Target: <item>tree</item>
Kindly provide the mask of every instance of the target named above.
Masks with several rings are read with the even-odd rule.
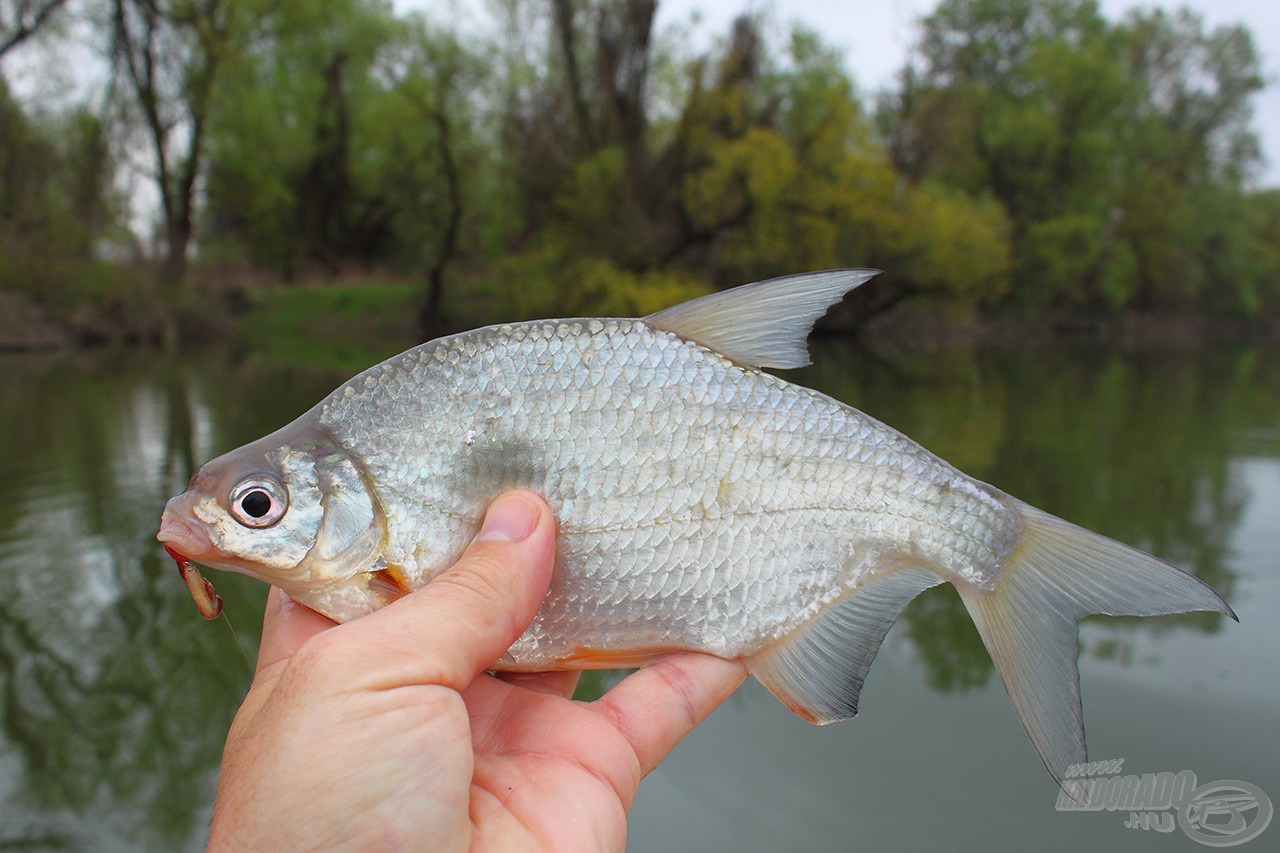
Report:
[[[67,0],[3,0],[0,4],[0,58],[35,34],[49,23],[60,9],[66,4]]]
[[[389,82],[390,96],[385,101],[387,111],[377,121],[390,130],[388,156],[381,184],[394,210],[393,226],[399,250],[413,267],[422,271],[425,286],[417,317],[418,330],[424,338],[448,328],[443,313],[446,272],[461,250],[467,201],[464,173],[475,173],[477,165],[470,138],[473,121],[466,99],[481,74],[480,62],[466,51],[454,34],[433,30],[422,16],[410,17],[396,47],[384,61],[381,70]]]
[[[215,82],[241,38],[246,10],[240,0],[113,0],[111,52],[113,77],[127,123],[140,126],[150,150],[150,173],[160,197],[164,246],[161,276],[166,285],[179,286],[185,275],[198,198],[197,194],[205,163],[205,152]]]
[[[64,115],[24,110],[0,78],[0,287],[18,289],[60,310],[74,299],[94,295],[94,288],[109,274],[96,254],[104,239],[116,236],[121,206],[114,190],[115,163],[102,120],[84,108],[69,109]]]
[[[1137,264],[1132,302],[1146,308],[1163,303],[1247,314],[1255,303],[1247,294],[1258,289],[1249,269],[1236,267],[1244,229],[1243,184],[1260,162],[1259,145],[1249,126],[1253,97],[1263,86],[1259,55],[1246,28],[1226,25],[1207,32],[1201,17],[1184,10],[1172,16],[1160,10],[1132,11],[1119,28],[1125,37],[1127,70],[1140,94],[1126,139],[1125,166],[1118,187],[1123,214],[1117,221],[1117,234],[1130,243]]]
[[[1250,98],[1261,87],[1258,59],[1247,30],[1228,26],[1207,32],[1201,19],[1187,12],[1134,11],[1118,26],[1103,19],[1094,0],[945,0],[923,21],[920,39],[895,95],[883,102],[880,117],[897,169],[914,183],[936,182],[974,196],[989,194],[1008,212],[1016,282],[1008,301],[1026,309],[1073,308],[1105,313],[1123,308],[1222,306],[1232,301],[1210,297],[1210,278],[1229,288],[1232,276],[1221,262],[1222,249],[1236,239],[1227,226],[1243,181],[1256,162],[1257,144],[1248,128]],[[1218,217],[1203,216],[1207,208],[1224,212]]]
[[[447,274],[473,241],[465,226],[471,187],[482,183],[488,157],[480,156],[476,102],[486,66],[452,33],[432,25],[422,14],[395,18],[383,2],[349,1],[294,4],[265,23],[262,36],[227,69],[220,120],[212,135],[206,217],[208,241],[213,251],[278,268],[289,280],[312,269],[330,276],[348,268],[385,267],[421,276],[424,285],[418,320],[422,330],[440,331],[444,325]]]
[[[507,48],[509,89],[503,117],[512,143],[506,156],[528,228],[516,235],[518,253],[510,268],[546,281],[544,305],[513,305],[517,313],[573,312],[604,302],[639,311],[650,292],[668,299],[695,292],[700,279],[726,285],[803,269],[882,264],[899,274],[894,287],[870,289],[896,298],[853,296],[866,315],[909,297],[929,295],[968,301],[997,296],[1007,286],[1008,260],[1005,216],[998,206],[957,193],[902,185],[862,110],[841,56],[812,32],[794,27],[782,45],[772,45],[760,20],[746,15],[735,21],[721,47],[703,53],[651,33],[650,5],[555,2],[540,25],[527,6],[511,7],[510,33],[546,33],[546,53],[527,58],[527,40]]]
[[[399,50],[400,27],[384,3],[371,0],[290,3],[260,22],[256,38],[228,65],[218,97],[219,120],[211,132],[205,231],[214,250],[242,256],[252,264],[272,267],[290,280],[315,267],[331,275],[351,263],[366,266],[390,260],[394,238],[392,224],[394,212],[375,174],[385,160],[387,139],[396,129],[378,124],[390,89],[378,62]]]

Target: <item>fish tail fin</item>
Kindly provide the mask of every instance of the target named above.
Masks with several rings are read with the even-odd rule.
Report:
[[[1007,560],[994,589],[956,585],[994,662],[1023,727],[1047,769],[1067,794],[1083,804],[1085,791],[1082,779],[1068,779],[1069,768],[1086,762],[1078,670],[1078,620],[1090,614],[1143,616],[1205,610],[1237,618],[1229,606],[1216,592],[1194,576],[1145,553],[1018,502],[1025,525],[1021,542]]]

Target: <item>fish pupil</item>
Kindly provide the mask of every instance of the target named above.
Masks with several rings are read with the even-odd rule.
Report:
[[[254,490],[245,494],[241,499],[240,505],[245,514],[256,519],[263,518],[271,509],[271,498],[264,490]]]

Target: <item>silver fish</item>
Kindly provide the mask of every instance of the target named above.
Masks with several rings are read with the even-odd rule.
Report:
[[[1077,621],[1087,614],[1140,615],[1206,610],[1232,615],[1229,605],[1195,577],[1144,553],[1051,516],[964,474],[893,429],[845,404],[760,370],[807,365],[806,339],[816,319],[875,270],[836,270],[761,282],[706,296],[640,319],[564,319],[493,326],[426,343],[364,371],[276,433],[207,463],[165,508],[159,539],[193,562],[262,578],[336,621],[355,619],[430,581],[457,558],[475,534],[487,504],[501,491],[520,486],[544,495],[559,520],[558,563],[550,591],[532,624],[494,666],[504,670],[549,670],[637,665],[683,649],[739,660],[787,707],[811,723],[827,723],[854,715],[867,669],[903,606],[921,591],[944,581],[956,586],[989,649],[1026,731],[1049,771],[1064,786],[1067,766],[1085,761],[1077,666]]]

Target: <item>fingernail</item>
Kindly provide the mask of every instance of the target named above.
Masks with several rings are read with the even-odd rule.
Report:
[[[522,541],[530,535],[536,525],[539,513],[536,507],[524,498],[515,496],[501,497],[490,507],[486,515],[477,540]]]

